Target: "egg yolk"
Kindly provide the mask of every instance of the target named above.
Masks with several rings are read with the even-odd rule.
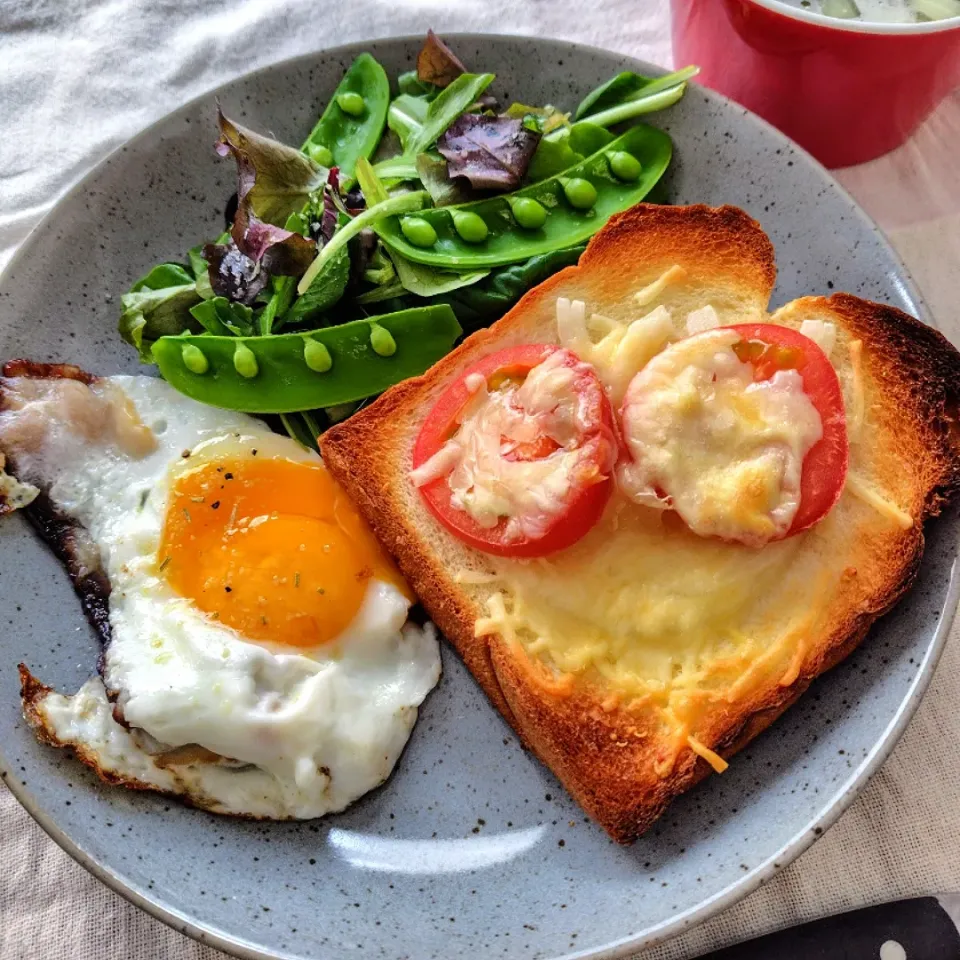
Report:
[[[157,558],[158,568],[175,592],[194,601],[199,609],[250,639],[300,647],[315,647],[335,640],[357,615],[371,578],[393,583],[412,601],[408,588],[351,501],[322,464],[283,460],[236,459],[205,462],[182,473],[173,484]]]

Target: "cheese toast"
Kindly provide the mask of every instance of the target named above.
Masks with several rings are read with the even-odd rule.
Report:
[[[640,205],[614,218],[594,237],[577,266],[568,267],[531,291],[501,320],[471,336],[423,376],[402,383],[321,437],[321,454],[396,560],[426,609],[519,737],[558,777],[579,803],[619,842],[630,842],[647,830],[676,796],[716,769],[787,709],[816,677],[846,657],[913,583],[924,547],[923,526],[960,488],[960,435],[956,423],[960,378],[960,355],[941,334],[894,308],[844,294],[799,299],[768,315],[775,278],[774,249],[758,223],[734,207]],[[703,328],[763,322],[801,329],[827,353],[839,379],[849,441],[849,468],[839,498],[823,519],[805,531],[758,547],[694,534],[672,511],[650,509],[613,494],[596,526],[573,545],[537,560],[496,556],[468,547],[436,520],[411,478],[412,451],[425,418],[447,386],[478,360],[505,347],[534,343],[563,345],[597,369],[616,409],[631,377],[668,345]],[[560,317],[571,301],[584,303],[578,331]]]

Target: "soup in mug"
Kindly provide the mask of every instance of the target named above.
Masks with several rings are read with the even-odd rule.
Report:
[[[952,17],[960,17],[960,0],[781,0],[788,5],[833,17],[883,23],[912,23],[946,19]]]

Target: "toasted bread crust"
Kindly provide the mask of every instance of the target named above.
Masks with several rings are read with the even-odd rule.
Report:
[[[711,771],[691,749],[683,749],[665,777],[653,772],[665,749],[648,716],[605,707],[596,688],[556,689],[518,643],[510,645],[499,635],[475,637],[473,624],[484,615],[476,596],[456,582],[451,565],[436,552],[437,526],[407,492],[411,441],[439,392],[463,369],[491,351],[517,342],[555,342],[554,313],[557,296],[588,298],[605,313],[675,263],[687,270],[686,284],[709,290],[713,301],[729,296],[736,309],[765,311],[775,278],[772,245],[757,223],[735,208],[639,206],[615,218],[594,238],[577,267],[568,267],[528,293],[501,321],[471,337],[422,377],[399,384],[366,409],[322,436],[320,449],[330,469],[354,498],[444,635],[452,642],[486,693],[523,740],[555,773],[581,805],[620,842],[632,842],[660,816],[669,802]],[[896,451],[878,464],[876,472],[908,507],[915,526],[865,538],[857,563],[860,575],[840,587],[841,610],[810,643],[793,681],[787,684],[773,683],[714,712],[705,742],[724,757],[734,754],[796,701],[814,678],[846,657],[861,641],[876,618],[895,604],[914,581],[923,551],[922,523],[960,490],[960,435],[956,423],[960,389],[960,355],[939,333],[894,308],[839,294],[829,298],[805,298],[781,310],[774,319],[788,324],[798,314],[825,316],[864,344],[863,372],[877,401],[870,412],[882,446]]]

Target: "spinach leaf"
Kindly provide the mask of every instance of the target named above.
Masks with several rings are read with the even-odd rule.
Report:
[[[409,131],[403,152],[408,155],[415,155],[425,151],[446,131],[449,126],[473,104],[494,79],[494,74],[472,74],[464,73],[455,80],[428,104],[426,113],[419,128]]]
[[[361,305],[377,303],[394,299],[398,297],[403,297],[407,292],[398,280],[377,286],[355,297],[354,302]]]
[[[488,276],[471,285],[430,297],[425,300],[409,296],[397,298],[384,304],[385,308],[391,311],[415,305],[448,304],[453,310],[466,334],[488,325],[503,316],[527,291],[564,267],[576,264],[586,245],[580,245],[535,256],[525,261],[493,270]]]
[[[136,293],[146,290],[156,290],[188,284],[193,281],[193,277],[183,265],[169,262],[157,265],[132,285],[129,292]]]
[[[362,279],[377,286],[382,286],[394,283],[396,279],[396,271],[392,261],[388,255],[382,242],[375,238],[374,248],[362,273]]]
[[[397,253],[390,251],[390,256],[393,261],[400,284],[407,291],[421,297],[430,297],[450,292],[476,283],[488,275],[489,271],[485,270],[461,273],[436,268],[411,261]]]
[[[293,302],[292,306],[282,315],[280,324],[275,324],[276,328],[290,324],[297,324],[314,319],[327,310],[340,300],[345,290],[349,279],[350,261],[348,250],[345,244],[325,263],[311,282],[307,290]]]
[[[307,411],[297,413],[282,413],[278,416],[289,436],[307,450],[318,451],[317,438],[322,431],[311,413]]]
[[[400,94],[405,94],[416,97],[423,97],[429,100],[433,99],[440,93],[440,88],[430,83],[422,81],[418,78],[416,69],[399,74],[397,80],[397,87]]]
[[[208,332],[215,335],[251,336],[254,331],[252,308],[239,303],[234,303],[224,297],[218,296],[201,302],[190,309],[190,313],[202,326]]]
[[[164,263],[155,267],[131,287],[130,291],[121,297],[121,313],[118,329],[123,340],[137,349],[141,362],[152,363],[151,349],[153,342],[162,336],[179,334],[185,331],[198,332],[202,329],[191,315],[189,310],[201,300],[194,278],[184,267],[178,264]]]

